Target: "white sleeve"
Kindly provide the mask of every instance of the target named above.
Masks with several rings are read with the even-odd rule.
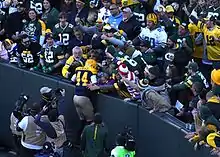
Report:
[[[25,116],[18,124],[18,125],[24,132],[27,128],[28,124],[28,116]]]
[[[146,35],[145,30],[145,28],[143,28],[142,27],[141,32],[139,35],[140,40],[145,40]]]
[[[158,38],[157,36],[158,40],[157,38],[159,44],[166,43],[167,41],[167,37],[168,39],[167,33],[164,31],[160,31],[162,32],[158,32]]]
[[[91,83],[93,84],[97,83],[97,79],[96,75],[92,75],[90,79],[91,79]]]
[[[71,79],[71,81],[76,82],[76,74],[74,74]]]

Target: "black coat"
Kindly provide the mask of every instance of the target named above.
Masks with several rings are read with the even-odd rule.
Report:
[[[129,20],[125,22],[124,21],[120,21],[122,22],[120,23],[118,28],[120,29],[118,30],[123,30],[127,35],[128,40],[132,40],[140,34],[141,30],[141,24],[137,21],[135,16],[132,16]]]

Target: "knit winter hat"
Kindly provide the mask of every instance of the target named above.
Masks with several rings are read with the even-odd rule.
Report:
[[[146,89],[148,86],[148,80],[146,79],[142,79],[137,82],[138,87],[142,90]]]
[[[129,72],[128,67],[126,65],[122,63],[122,65],[121,63],[118,67],[118,71],[122,76],[123,74],[123,76],[128,74]]]
[[[160,76],[160,70],[158,66],[159,65],[156,65],[154,66],[150,68],[149,67],[149,72],[155,76],[157,77]]]

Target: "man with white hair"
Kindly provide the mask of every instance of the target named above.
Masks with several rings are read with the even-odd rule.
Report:
[[[83,66],[84,64],[84,60],[83,62],[82,56],[83,52],[81,48],[77,46],[75,46],[72,50],[72,56],[70,56],[66,62],[64,67],[62,69],[62,73],[63,77],[68,78],[74,74],[75,73],[75,69],[80,66]]]

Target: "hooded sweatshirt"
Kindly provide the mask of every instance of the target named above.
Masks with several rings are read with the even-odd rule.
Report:
[[[120,23],[123,19],[122,12],[120,13],[116,16],[111,15],[108,19],[108,23],[112,26],[111,27],[115,28],[119,28],[118,27]]]

